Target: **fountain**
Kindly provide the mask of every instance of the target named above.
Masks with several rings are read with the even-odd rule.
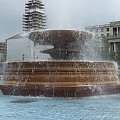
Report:
[[[5,63],[4,74],[3,79],[4,79],[0,84],[0,88],[4,95],[11,95],[34,96],[57,97],[80,97],[98,95],[104,95],[115,94],[119,93],[120,89],[120,86],[119,81],[117,75],[117,70],[116,66],[114,62],[106,61],[83,61],[82,58],[82,48],[84,45],[84,43],[92,38],[92,34],[87,32],[82,31],[70,30],[45,30],[43,31],[36,31],[29,33],[28,38],[36,44],[38,44],[42,46],[52,46],[51,48],[47,48],[43,50],[40,51],[40,55],[50,55],[48,56],[50,57],[45,60],[29,61],[23,61],[15,62],[15,61]]]

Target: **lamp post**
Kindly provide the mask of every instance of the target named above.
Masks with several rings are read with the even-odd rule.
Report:
[[[22,57],[22,61],[24,61],[25,55],[23,53]]]

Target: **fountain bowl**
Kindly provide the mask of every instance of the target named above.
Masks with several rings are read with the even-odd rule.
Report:
[[[40,53],[44,54],[48,54],[50,55],[52,59],[58,60],[62,59],[60,60],[70,60],[74,58],[74,59],[78,59],[80,58],[80,54],[82,50],[82,48],[84,45],[84,43],[92,38],[92,34],[88,32],[75,30],[46,30],[42,31],[35,31],[30,33],[28,37],[31,40],[36,44],[34,45],[38,44],[43,46],[50,45],[53,47],[49,49],[47,48],[45,49],[40,51]]]

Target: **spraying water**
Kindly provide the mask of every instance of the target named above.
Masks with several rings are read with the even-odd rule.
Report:
[[[96,61],[104,60],[104,58],[102,56],[102,50],[104,46],[101,39],[94,37],[93,38],[86,42],[84,46],[83,47],[82,53],[83,59],[83,60]]]

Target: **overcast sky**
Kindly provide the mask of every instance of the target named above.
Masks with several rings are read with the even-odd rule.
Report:
[[[47,28],[50,29],[66,29],[64,28],[71,29],[76,29],[80,30],[87,26],[97,25],[104,24],[108,23],[114,20],[116,20],[114,21],[120,20],[120,0],[42,0],[42,1],[45,5],[46,10],[47,22]],[[22,15],[24,14],[25,4],[28,0],[0,0],[0,41],[3,41],[9,37],[22,32]]]

